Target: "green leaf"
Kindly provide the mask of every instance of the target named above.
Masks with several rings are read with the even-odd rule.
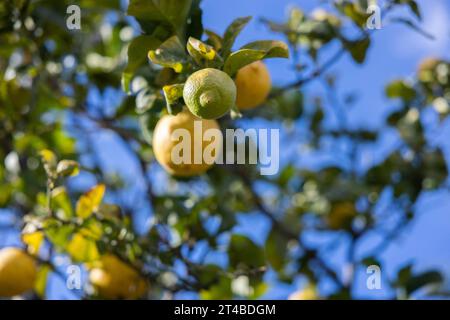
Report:
[[[67,246],[66,250],[71,257],[74,262],[89,262],[99,260],[100,256],[96,243],[94,240],[87,238],[82,235],[77,233],[72,238]]]
[[[197,267],[193,267],[192,272],[192,273],[203,287],[208,287],[220,281],[220,272],[222,271],[220,267],[216,265],[212,264],[207,264],[209,265],[204,265]]]
[[[425,189],[434,189],[438,188],[446,181],[448,176],[448,172],[447,163],[443,151],[440,149],[436,149],[438,150],[428,151],[423,154],[423,170],[426,177],[425,181],[423,183]]]
[[[62,160],[60,161],[59,161],[57,166],[56,171],[59,176],[67,177],[70,176],[74,176],[78,175],[79,171],[79,164],[77,161],[71,160]]]
[[[260,282],[253,285],[252,286],[253,292],[248,298],[252,300],[258,299],[259,298],[265,294],[269,288],[269,286],[268,284],[263,282]]]
[[[57,161],[57,157],[51,150],[45,149],[41,151],[40,150],[39,154],[44,165],[47,175],[52,175],[56,169]]]
[[[180,73],[184,70],[187,62],[187,58],[183,47],[178,37],[174,36],[164,42],[158,49],[149,51],[148,55],[151,61],[156,64],[174,69],[175,72]]]
[[[350,53],[354,61],[360,64],[364,62],[366,57],[367,51],[370,45],[370,38],[367,38],[369,37],[358,40],[351,41],[347,40],[343,40],[343,45]]]
[[[51,271],[51,267],[48,265],[44,264],[39,267],[36,278],[34,288],[35,293],[41,298],[45,298],[45,295],[47,286],[48,276]]]
[[[290,11],[289,13],[289,17],[287,23],[287,25],[288,29],[293,30],[298,30],[298,29],[305,21],[306,17],[304,11],[297,7],[293,7]],[[275,30],[277,26],[275,23]]]
[[[151,109],[154,105],[157,99],[158,98],[156,93],[152,90],[147,88],[138,92],[136,96],[136,113],[138,114],[142,114],[146,112]]]
[[[408,5],[411,10],[421,22],[422,18],[420,10],[418,5],[416,1],[412,0],[409,0],[408,3]]]
[[[222,55],[225,60],[228,57],[231,52],[232,47],[235,41],[235,40],[242,30],[248,23],[251,19],[253,17],[247,16],[249,17],[245,17],[239,18],[235,20],[229,25],[224,34],[223,38]]]
[[[93,218],[88,220],[84,221],[82,228],[79,228],[78,233],[83,236],[89,239],[94,240],[100,240],[100,239],[103,234],[103,230],[101,222],[100,222],[95,218]]]
[[[187,23],[187,27],[186,34],[189,38],[189,36],[200,38],[202,36],[203,32],[202,15],[202,11],[200,6],[201,0],[193,0],[190,12],[188,16]]]
[[[133,77],[134,72],[147,61],[147,54],[150,50],[154,50],[158,48],[161,43],[160,40],[152,36],[145,35],[141,35],[133,39],[128,48],[128,60],[127,65],[122,75],[122,86],[125,92],[129,92],[129,84]]]
[[[263,250],[259,247],[251,240],[245,236],[241,235],[234,234],[231,238],[228,250],[228,254],[229,258],[230,266],[235,269],[252,269],[261,267],[265,265],[265,259]]]
[[[102,200],[105,192],[105,185],[99,184],[94,187],[86,193],[80,197],[77,203],[76,208],[76,215],[81,218],[84,219],[88,218],[93,212],[97,211]]]
[[[425,286],[430,285],[434,285],[442,283],[443,278],[440,272],[434,270],[421,273],[417,274],[413,274],[412,268],[413,268],[412,264],[409,264],[399,270],[397,274],[397,278],[394,284],[395,288],[401,288],[405,289],[407,296],[411,295],[413,293],[417,290]]]
[[[222,48],[223,39],[221,36],[214,32],[210,30],[205,30],[205,34],[208,36],[207,43],[214,47],[214,48],[216,51],[220,51]]]
[[[182,108],[184,104],[183,95],[184,84],[176,84],[172,85],[164,86],[163,89],[164,94],[166,101],[166,105],[169,113],[171,114],[175,114],[181,111]]]
[[[239,69],[253,62],[267,58],[275,58],[273,57],[287,58],[289,55],[288,47],[284,42],[278,41],[258,41],[247,44],[237,51],[232,53],[225,62],[224,67],[224,71],[230,75],[230,76],[234,76]]]
[[[280,271],[284,267],[286,259],[287,249],[287,244],[284,238],[276,230],[272,230],[269,235],[266,241],[265,248],[265,253],[267,259],[271,265],[275,270]]]
[[[207,289],[200,290],[199,294],[200,294],[201,299],[206,300],[230,299],[234,296],[233,295],[231,287],[231,279],[227,277],[223,276],[222,276],[217,284],[214,285],[210,287],[206,290]]]
[[[346,1],[339,2],[335,2],[335,5],[340,12],[352,20],[355,24],[361,28],[363,28],[366,24],[367,20],[370,16],[369,14],[364,11],[363,10],[357,3],[355,3],[345,0]]]
[[[301,91],[297,89],[292,89],[290,90],[285,90],[280,94],[276,94],[274,99],[269,100],[269,104],[272,108],[267,108],[258,111],[266,116],[270,119],[286,119],[293,120],[297,119],[302,115],[304,107],[304,99],[303,95]]]
[[[376,257],[372,256],[368,256],[370,257],[365,257],[361,262],[363,265],[367,267],[373,265],[377,266],[381,266],[381,264],[379,260]]]
[[[336,30],[329,22],[325,21],[308,20],[302,23],[299,27],[297,31],[300,34],[311,39],[308,40],[312,41],[319,40],[323,43],[327,43],[336,37]]]
[[[386,88],[385,89],[386,96],[392,99],[399,98],[406,102],[409,102],[413,100],[417,95],[417,94],[413,87],[404,81],[402,80],[395,80],[388,84]]]
[[[162,28],[169,29],[170,34],[174,34],[180,37],[180,39],[184,39],[188,17],[191,11],[192,0],[130,0],[127,12],[127,14],[136,17],[140,22],[142,21],[146,22],[144,26],[152,26],[148,29],[144,28],[150,34],[156,34],[157,28]]]
[[[69,195],[67,193],[66,188],[61,186],[56,188],[52,190],[51,197],[51,203],[52,211],[56,212],[57,215],[61,218],[66,219],[70,219],[74,215],[72,206]]]
[[[60,124],[54,129],[52,133],[50,138],[53,145],[53,149],[56,150],[59,154],[64,155],[70,155],[74,154],[75,150],[75,139],[69,136],[68,135],[64,128],[62,128]]]
[[[406,291],[409,295],[421,288],[428,285],[436,285],[442,283],[443,279],[442,275],[437,271],[428,271],[417,275],[412,276],[407,282],[406,287]]]
[[[187,44],[187,49],[190,55],[199,66],[206,67],[210,67],[219,68],[223,62],[223,59],[221,58],[213,47],[208,45],[197,39],[190,37]]]
[[[22,235],[22,241],[27,247],[28,252],[32,255],[38,255],[42,244],[44,242],[45,236],[43,232],[41,231],[26,231],[27,227],[26,226]]]
[[[412,266],[411,264],[407,264],[407,265],[401,268],[397,273],[397,277],[395,285],[398,287],[403,286],[405,285],[412,275]]]
[[[63,225],[58,221],[54,219],[50,219],[45,222],[43,226],[46,236],[52,244],[60,248],[65,248],[69,240],[75,229],[76,228],[72,225],[67,224]]]
[[[289,51],[288,47],[285,43],[281,41],[271,40],[262,40],[260,41],[255,41],[245,45],[240,49],[250,49],[254,50],[263,51],[265,54],[264,58],[289,58]]]
[[[259,60],[263,59],[264,55],[265,55],[263,51],[247,49],[241,49],[232,53],[225,62],[224,67],[224,72],[225,72],[232,77],[236,74],[238,70],[247,65]]]

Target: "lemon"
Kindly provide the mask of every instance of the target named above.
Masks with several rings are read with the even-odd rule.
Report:
[[[183,92],[183,97],[186,105],[193,114],[200,118],[207,119],[216,119],[221,117],[227,113],[235,105],[236,99],[236,87],[232,79],[224,72],[220,70],[211,68],[206,68],[193,73],[186,81]]]
[[[301,290],[295,292],[291,294],[288,298],[290,300],[315,300],[319,298],[316,287],[312,285],[308,285],[307,287]]]
[[[136,299],[144,295],[148,290],[148,283],[137,271],[114,255],[110,254],[103,256],[99,262],[94,265],[96,266],[89,271],[89,278],[90,282],[97,291],[98,295],[102,298],[107,299]]]
[[[262,61],[256,61],[240,69],[236,75],[235,82],[237,89],[237,97],[236,104],[240,110],[252,109],[260,105],[266,101],[271,89],[271,78],[268,69]]]
[[[0,251],[0,297],[9,297],[22,294],[33,289],[37,274],[35,260],[23,251],[17,248],[5,248]]]
[[[352,202],[339,202],[341,203],[334,204],[328,214],[327,219],[327,223],[330,228],[334,230],[343,229],[347,229],[350,227],[353,220],[357,213],[355,206]]]
[[[189,111],[185,110],[175,115],[166,115],[158,121],[153,134],[153,148],[156,159],[167,172],[173,175],[183,177],[187,177],[201,174],[207,171],[212,165],[205,162],[203,158],[203,151],[211,142],[204,142],[201,136],[197,137],[194,133],[194,125],[195,121],[201,122],[203,134],[207,129],[219,129],[218,121],[201,119],[194,116]],[[190,143],[191,154],[189,163],[176,163],[172,158],[172,149],[183,139],[172,141],[173,134],[176,129],[186,129],[190,136]],[[199,146],[200,143],[202,147],[197,150],[202,152],[201,157],[201,163],[194,164],[194,157],[196,149],[195,145]]]

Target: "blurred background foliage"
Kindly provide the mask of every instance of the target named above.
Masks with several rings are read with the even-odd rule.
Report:
[[[14,216],[1,225],[0,234],[9,229],[21,230],[24,246],[39,257],[41,271],[33,298],[45,298],[51,273],[65,279],[65,265],[75,263],[84,266],[111,252],[138,270],[151,283],[146,298],[170,298],[181,292],[191,292],[201,298],[259,298],[272,284],[265,275],[275,273],[277,282],[291,283],[300,276],[312,285],[330,284],[331,290],[319,294],[324,298],[353,298],[354,269],[367,265],[384,265],[377,258],[415,216],[414,206],[423,192],[447,188],[448,165],[441,150],[427,139],[421,116],[426,109],[433,108],[443,122],[448,115],[450,95],[450,64],[446,61],[431,58],[419,67],[413,79],[400,79],[386,84],[386,96],[392,100],[392,112],[386,119],[385,126],[397,131],[399,139],[394,151],[377,164],[367,167],[361,165],[361,150],[379,143],[379,131],[347,126],[347,115],[355,101],[350,95],[345,101],[336,101],[337,81],[327,70],[344,55],[351,56],[355,63],[363,65],[375,31],[366,29],[368,1],[329,1],[324,9],[308,13],[297,7],[291,8],[285,21],[260,21],[289,44],[293,71],[299,80],[274,89],[266,105],[245,113],[242,120],[221,119],[222,128],[241,126],[248,119],[267,119],[287,132],[290,146],[295,146],[297,139],[288,133],[296,126],[303,126],[310,150],[320,153],[326,141],[347,147],[335,165],[320,165],[315,169],[300,168],[293,163],[284,164],[277,176],[259,176],[256,166],[218,165],[200,178],[176,179],[165,175],[155,163],[150,142],[156,121],[167,112],[162,86],[179,82],[187,73],[177,74],[172,68],[180,62],[180,56],[166,57],[165,68],[150,62],[147,54],[175,35],[183,45],[192,36],[223,52],[230,52],[234,38],[246,22],[238,19],[228,35],[221,36],[202,24],[200,0],[145,0],[115,1],[81,0],[77,3],[82,9],[82,30],[68,30],[66,9],[74,1],[58,0],[7,0],[0,3],[0,159],[0,214]],[[443,283],[442,275],[432,270],[417,274],[408,264],[389,283],[399,293],[391,298],[408,298],[427,285]],[[421,12],[414,0],[391,0],[381,3],[383,18],[392,15],[392,23],[402,23],[429,37],[420,26]],[[330,266],[326,254],[332,244],[311,245],[302,235],[312,230],[325,234],[337,233],[347,238],[345,266]],[[271,229],[262,246],[236,230],[237,215],[258,212],[270,221]],[[380,232],[385,240],[363,257],[355,257],[355,247],[370,232]],[[137,166],[139,173],[117,174],[103,163],[102,157],[116,157],[125,166]],[[303,87],[315,81],[324,83],[328,95],[307,97]],[[95,143],[103,132],[113,133],[115,143],[98,148]],[[85,280],[85,288],[77,291],[79,298],[96,298]],[[340,121],[336,127],[322,125],[330,113]],[[226,254],[216,263],[205,258],[216,253]],[[446,295],[438,285],[428,295]],[[338,49],[327,58],[321,52],[328,52],[331,44]],[[115,147],[118,143],[128,152],[120,156]],[[145,224],[137,217],[146,215],[150,222]]]

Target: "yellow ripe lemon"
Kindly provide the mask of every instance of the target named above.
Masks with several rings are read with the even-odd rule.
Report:
[[[205,149],[212,141],[203,142],[202,135],[206,130],[213,129],[220,129],[219,124],[214,120],[208,120],[197,118],[186,110],[174,115],[166,115],[158,121],[153,134],[153,148],[156,159],[167,172],[175,176],[184,177],[188,177],[203,174],[211,167],[213,163],[208,164],[203,158],[203,153]],[[178,146],[184,142],[183,137],[178,140],[174,140],[175,135],[174,132],[178,129],[185,129],[190,138],[190,144],[188,140],[184,145],[190,145],[190,155],[188,155],[188,159],[182,163],[173,159],[174,155],[186,156],[183,151],[175,152],[174,148]],[[195,123],[197,121],[197,126],[201,125],[201,131],[199,135],[194,135]],[[196,155],[199,160],[197,164],[194,161]],[[212,155],[217,157],[217,154]]]
[[[216,119],[221,117],[228,113],[232,107],[234,107],[236,100],[236,87],[232,79],[224,72],[220,70],[212,68],[206,68],[195,72],[189,76],[184,86],[183,93],[184,102],[190,111],[199,118],[206,119]]]
[[[332,206],[330,211],[326,217],[328,226],[333,230],[346,229],[350,228],[352,222],[357,213],[355,206],[352,202],[348,201],[349,202],[343,202],[337,203]]]
[[[252,109],[260,105],[266,101],[271,89],[271,79],[270,74],[265,64],[261,61],[257,61],[245,66],[238,71],[235,80],[237,91],[237,95],[236,104],[239,109],[243,110]]]
[[[12,247],[0,250],[0,297],[9,297],[22,294],[33,289],[37,274],[36,262],[33,258],[23,251],[17,248],[10,248]]]
[[[305,288],[301,290],[295,292],[291,294],[288,298],[288,300],[315,300],[319,299],[319,298],[316,287],[311,285],[310,285]]]
[[[89,275],[90,282],[96,290],[100,297],[106,299],[136,299],[144,295],[148,290],[148,283],[134,268],[122,261],[114,255],[109,254],[102,257],[100,261],[90,270]]]

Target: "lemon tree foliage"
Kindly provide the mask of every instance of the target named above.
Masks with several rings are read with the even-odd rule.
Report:
[[[292,8],[286,21],[260,20],[282,41],[266,40],[253,42],[238,48],[233,43],[252,17],[239,17],[222,32],[214,31],[202,23],[200,0],[130,0],[127,8],[122,7],[122,1],[78,1],[83,10],[81,30],[68,30],[65,25],[66,9],[73,1],[59,0],[38,1],[12,0],[0,2],[0,157],[0,206],[18,218],[10,228],[21,231],[23,246],[19,249],[6,248],[0,251],[0,297],[35,292],[27,297],[45,298],[51,275],[68,277],[55,263],[55,255],[62,255],[89,273],[82,285],[89,283],[95,290],[82,290],[82,298],[156,298],[188,291],[206,299],[262,296],[272,284],[265,275],[273,270],[278,282],[291,283],[300,276],[306,278],[309,284],[304,291],[293,293],[292,299],[335,298],[352,298],[354,280],[343,278],[341,266],[331,265],[327,259],[327,245],[312,245],[304,240],[304,234],[310,231],[336,234],[348,240],[346,263],[356,268],[374,264],[382,265],[379,258],[384,249],[416,215],[414,207],[422,193],[445,188],[448,165],[441,149],[427,139],[423,116],[427,109],[434,108],[442,122],[449,116],[450,63],[437,58],[423,62],[413,79],[398,79],[386,85],[386,93],[393,110],[379,130],[347,126],[347,108],[327,108],[332,102],[305,89],[306,84],[324,79],[330,93],[338,88],[329,68],[347,54],[358,64],[365,64],[373,33],[366,29],[368,1],[330,1],[329,11],[319,9],[307,14],[299,8]],[[208,120],[212,127],[231,128],[240,126],[234,119],[240,112],[232,102],[246,92],[238,90],[252,79],[250,71],[255,62],[263,76],[262,89],[253,93],[259,100],[259,107],[243,105],[243,119],[256,118],[266,119],[291,129],[299,120],[308,134],[288,140],[288,144],[305,143],[312,151],[327,152],[325,141],[352,146],[350,151],[340,151],[339,162],[319,165],[312,169],[289,163],[275,177],[260,176],[254,165],[220,165],[191,168],[196,175],[187,174],[167,161],[164,149],[170,147],[170,142],[161,140],[155,127],[168,119],[183,119],[185,104],[199,116],[218,120]],[[388,281],[401,298],[409,297],[427,285],[442,283],[442,276],[433,270],[417,274],[409,264]],[[398,146],[383,159],[362,169],[359,163],[363,147],[376,148],[380,140],[380,131],[389,128],[398,133]],[[269,73],[259,60],[289,57],[299,80],[281,87],[272,87]],[[420,32],[420,9],[414,0],[390,0],[383,11],[385,16],[403,14],[405,24]],[[190,90],[185,90],[193,75],[206,69],[220,75],[228,83],[225,89],[213,79],[211,88],[198,94],[199,101],[189,105]],[[270,231],[255,240],[237,231],[238,216],[257,212],[270,223]],[[103,162],[105,147],[108,158],[125,151],[139,172],[115,174]],[[381,232],[385,241],[372,251],[357,256],[353,249],[372,232]],[[197,111],[199,105],[209,105],[224,94],[229,101],[217,115]],[[145,232],[136,218],[143,209],[152,220]],[[117,150],[99,137],[106,133],[113,136],[125,150]],[[335,112],[340,120],[338,127],[323,126],[323,122]],[[324,295],[317,291],[324,281],[333,282],[332,293]],[[156,159],[173,175],[157,175]],[[137,193],[138,201],[127,202],[122,195]],[[102,96],[110,105],[95,103],[92,95]],[[245,284],[245,290],[236,290],[238,280]],[[112,92],[120,97],[112,101],[106,98]],[[407,16],[403,7],[411,9],[411,17]],[[343,104],[355,103],[350,96]],[[224,259],[211,259],[216,254]]]

